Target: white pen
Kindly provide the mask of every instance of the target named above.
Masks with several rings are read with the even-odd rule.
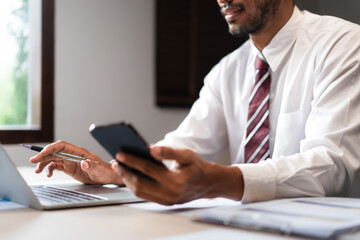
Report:
[[[57,156],[63,158],[63,159],[75,162],[81,162],[83,160],[90,160],[90,159],[83,157],[70,154],[61,152],[57,152],[59,153],[52,153],[51,155]],[[41,152],[43,149],[43,147],[36,146],[27,144],[20,144],[20,146],[21,146],[34,151]]]

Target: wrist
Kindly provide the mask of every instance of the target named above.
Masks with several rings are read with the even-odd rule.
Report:
[[[206,198],[211,198],[222,197],[230,199],[239,201],[242,199],[244,188],[244,183],[243,176],[241,171],[238,167],[232,166],[224,166],[216,164],[211,164],[209,167],[208,174],[206,174],[206,180],[208,183],[209,188],[205,195]]]

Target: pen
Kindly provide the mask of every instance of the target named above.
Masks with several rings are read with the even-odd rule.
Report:
[[[83,157],[70,154],[61,152],[57,152],[59,153],[52,153],[51,155],[57,156],[67,160],[77,162],[81,162],[83,160],[90,160],[90,159]],[[20,144],[20,146],[21,146],[28,149],[35,151],[40,152],[43,150],[43,147],[36,146],[27,144]]]

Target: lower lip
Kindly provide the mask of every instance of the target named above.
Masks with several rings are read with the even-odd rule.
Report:
[[[240,10],[236,11],[230,14],[225,15],[225,19],[229,22],[231,22],[235,20],[243,11],[244,10]]]

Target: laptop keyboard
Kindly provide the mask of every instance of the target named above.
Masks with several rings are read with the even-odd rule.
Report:
[[[38,185],[36,186],[31,186],[31,188],[34,193],[40,200],[60,204],[70,203],[85,202],[92,202],[96,201],[105,200],[105,198],[75,191],[72,191],[67,189],[59,188],[51,186]]]

